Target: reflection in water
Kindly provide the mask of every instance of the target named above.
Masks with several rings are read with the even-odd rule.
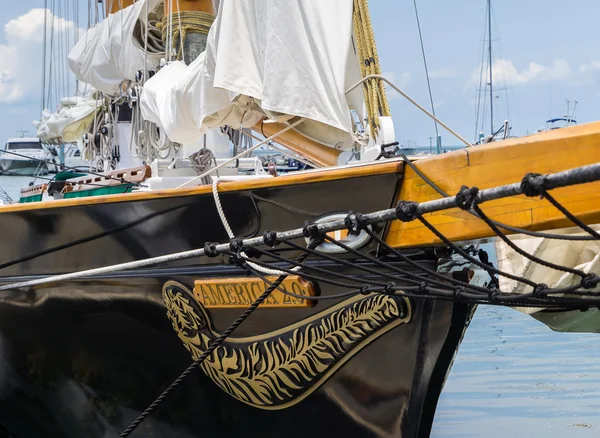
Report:
[[[511,309],[480,305],[466,334],[439,402],[431,436],[435,438],[458,437],[541,437],[546,438],[569,437],[600,437],[600,335],[593,334],[556,333],[530,317]]]

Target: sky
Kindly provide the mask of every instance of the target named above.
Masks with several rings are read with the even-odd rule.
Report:
[[[600,12],[600,3],[596,0],[580,0],[573,2],[554,0],[493,0],[493,20],[492,24],[495,128],[509,119],[512,135],[520,136],[544,128],[547,119],[564,115],[566,100],[577,101],[575,117],[580,124],[600,119],[600,29],[596,22]],[[436,113],[441,120],[469,140],[474,140],[481,127],[476,128],[478,93],[486,11],[486,0],[417,0],[425,50]],[[42,0],[21,0],[5,2],[0,10],[0,138],[16,136],[22,125],[32,135],[35,131],[31,121],[38,118],[41,110],[42,54],[44,16]],[[370,9],[383,73],[409,95],[428,108],[430,104],[417,27],[413,0],[370,0]],[[402,143],[428,146],[435,133],[433,122],[391,89],[388,94],[396,129],[396,139]],[[455,145],[459,142],[440,128],[444,145]],[[71,30],[75,25],[64,16],[60,26]],[[489,133],[489,111],[485,116],[484,132]],[[87,11],[88,0],[80,0],[80,11]]]

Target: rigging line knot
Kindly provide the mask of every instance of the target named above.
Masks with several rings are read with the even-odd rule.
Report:
[[[387,295],[391,295],[395,294],[396,290],[396,283],[394,282],[388,282],[385,286],[384,291],[383,289],[382,293]]]
[[[534,297],[539,298],[546,295],[546,293],[549,289],[547,284],[541,283],[536,285],[533,289],[532,293]]]
[[[456,203],[459,208],[467,211],[472,209],[477,202],[477,197],[479,190],[477,187],[468,187],[463,185],[458,192],[455,197]]]
[[[466,292],[466,288],[464,286],[460,286],[453,289],[453,299],[454,301],[458,301],[463,298],[460,296],[462,295]]]
[[[480,249],[477,250],[477,254],[479,258],[480,261],[484,264],[489,266],[493,266],[494,265],[490,263],[488,254],[485,250],[480,248]]]
[[[501,291],[498,289],[494,289],[490,291],[488,295],[489,300],[491,303],[495,303],[498,302],[498,298],[501,294]]]
[[[251,247],[246,247],[248,248],[244,248],[244,254],[249,258],[259,259],[261,255],[261,253],[258,249]]]
[[[322,234],[319,230],[318,225],[309,221],[305,221],[304,224],[302,231],[305,238],[322,238]]]
[[[246,263],[244,259],[240,256],[240,253],[229,253],[229,264],[242,267],[246,267]]]
[[[400,200],[395,210],[396,217],[403,222],[410,222],[414,220],[419,216],[418,209],[418,203],[411,201],[406,201]]]
[[[206,256],[212,258],[216,258],[219,254],[217,251],[216,246],[217,248],[217,243],[213,242],[206,242],[204,246],[204,251]]]
[[[420,294],[424,294],[427,293],[428,283],[424,281],[423,281],[419,283],[418,288]]]
[[[375,158],[375,162],[376,161],[382,158],[388,159],[396,156],[398,151],[399,151],[399,142],[392,142],[390,143],[382,144],[380,148],[380,154]],[[386,149],[391,147],[393,147],[393,149],[389,150]]]
[[[344,220],[344,225],[348,230],[350,234],[359,234],[359,232],[367,227],[368,223],[365,217],[362,213],[358,212],[354,212],[350,211]]]
[[[600,281],[600,276],[599,278],[596,274],[590,273],[583,277],[581,281],[581,286],[586,289],[591,289],[595,288]]]
[[[244,243],[243,239],[239,238],[231,238],[229,244],[230,250],[236,254],[242,252],[244,249]]]
[[[277,232],[273,231],[265,231],[263,235],[263,243],[266,245],[270,247],[274,247],[280,244],[280,243],[277,238]]]
[[[361,294],[367,296],[365,295],[369,295],[372,293],[371,288],[369,285],[365,285],[360,288],[360,292]]]
[[[546,191],[545,186],[546,182],[545,179],[545,175],[534,173],[527,173],[523,178],[520,185],[521,190],[526,196],[530,197],[539,196],[543,198]]]

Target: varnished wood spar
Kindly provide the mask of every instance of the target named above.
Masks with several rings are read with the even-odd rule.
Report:
[[[303,173],[291,173],[272,178],[265,178],[242,181],[220,182],[219,187],[219,193],[267,188],[271,188],[314,183],[383,174],[397,173],[401,164],[397,161],[382,162],[341,168],[321,169]],[[56,208],[63,208],[96,204],[137,201],[152,199],[186,196],[195,196],[212,193],[212,185],[204,185],[190,188],[178,188],[143,192],[139,191],[131,193],[59,200],[51,200],[25,204],[12,204],[0,205],[0,214],[9,212]]]
[[[200,11],[210,13],[214,15],[217,13],[214,10],[212,0],[175,0],[171,7],[171,0],[165,0],[165,12],[167,13],[170,11],[176,12],[179,11]]]
[[[600,122],[555,130],[534,135],[461,150],[416,162],[418,168],[448,194],[455,195],[462,185],[473,186],[484,189],[520,181],[526,173],[551,173],[600,162]],[[484,203],[481,209],[492,218],[512,226],[534,230],[555,229],[574,225],[545,200],[519,196]],[[452,241],[464,241],[495,236],[483,221],[464,211],[453,209],[426,215],[427,219]],[[600,183],[591,183],[554,190],[553,194],[567,209],[589,224],[600,223]],[[407,223],[394,221],[390,226],[386,241],[396,248],[440,244],[439,240],[418,221]],[[441,198],[438,193],[406,166],[398,199],[421,202]]]
[[[105,0],[106,10],[107,15],[110,14],[118,12],[120,10],[132,5],[133,4],[135,0]]]
[[[342,151],[324,145],[314,141],[306,137],[294,130],[290,130],[280,135],[276,138],[275,142],[280,144],[321,166],[336,166],[338,163],[338,158]],[[252,128],[257,132],[269,137],[279,132],[288,125],[280,123],[264,123],[260,122]]]

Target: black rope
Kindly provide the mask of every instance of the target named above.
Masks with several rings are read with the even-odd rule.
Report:
[[[337,281],[327,277],[316,276],[316,275],[305,272],[302,275],[308,279],[345,288],[358,288],[364,286],[359,278],[354,277],[350,275],[341,274],[324,269],[299,262],[295,262],[291,260],[271,252],[265,251],[259,248],[255,248],[259,254],[265,255],[284,262],[292,264],[295,267],[299,267],[303,269],[322,273],[330,277],[333,277],[345,279],[356,282],[352,284]],[[273,266],[259,260],[249,258],[244,256],[240,256],[241,259],[269,269],[273,269]],[[276,269],[293,275],[298,273],[288,268],[278,266]],[[374,282],[374,284],[385,285],[385,282]]]
[[[376,161],[382,158],[387,159],[397,156],[397,152],[399,151],[399,142],[391,142],[393,143],[382,144],[380,148],[380,154],[375,158],[375,162]],[[390,150],[386,148],[394,148]]]
[[[528,253],[519,247],[504,234],[483,212],[475,202],[472,208],[489,227],[508,245],[519,254],[536,263],[556,270],[571,273],[577,275],[583,278],[587,275],[583,271],[558,265],[544,260]]]
[[[415,285],[419,285],[425,281],[441,286],[448,286],[449,278],[419,265],[413,262],[415,266],[428,273],[432,273],[436,279],[426,279],[421,275],[402,269],[349,247],[343,243],[325,234],[324,239],[336,245],[353,254],[391,270],[408,278],[401,278],[394,276],[387,272],[379,271],[362,266],[347,260],[336,258],[320,252],[316,250],[310,250],[309,252],[322,258],[336,261],[344,265],[373,274],[386,277],[396,281],[403,281]],[[469,285],[470,288],[488,293],[487,289]],[[285,243],[297,249],[302,249],[300,246],[290,241]],[[465,283],[454,280],[462,285]]]
[[[168,388],[133,421],[129,427],[122,432],[118,437],[123,438],[129,436],[153,411],[157,409],[164,400],[194,371],[213,353],[250,314],[261,304],[266,300],[269,296],[284,280],[287,276],[287,273],[278,277],[276,281],[259,297],[213,342]]]
[[[425,278],[419,285],[409,286],[396,286],[396,282],[387,282],[384,286],[374,287],[366,285],[358,289],[346,293],[317,297],[313,297],[313,301],[317,301],[329,299],[340,299],[360,293],[364,294],[375,293],[388,293],[392,290],[414,298],[433,299],[441,299],[447,301],[463,302],[473,304],[505,305],[533,307],[564,310],[565,306],[573,309],[588,308],[600,304],[600,299],[588,298],[576,299],[568,297],[552,297],[548,295],[555,294],[578,293],[584,295],[597,295],[584,291],[578,291],[579,285],[564,288],[550,289],[545,286],[539,288],[540,294],[532,292],[521,294],[517,294],[502,292],[497,289],[486,289],[453,279],[459,283],[456,287],[450,288],[446,285],[442,284],[443,289],[432,287]],[[278,289],[285,293],[296,298],[307,299],[307,297],[289,293],[282,288]],[[393,277],[392,279],[401,282],[407,282],[404,278]],[[312,279],[311,275],[302,272],[302,276],[307,279]],[[378,276],[388,276],[386,272],[379,271]],[[376,260],[379,266],[387,266],[380,260]],[[594,285],[600,282],[600,277],[592,281]],[[265,263],[260,263],[266,267],[274,267]],[[285,270],[290,273],[299,274],[295,271]],[[268,281],[265,277],[257,274],[261,278]],[[293,260],[289,260],[290,264],[295,264]],[[247,257],[242,259],[250,261]],[[446,279],[451,281],[451,276]],[[251,272],[256,272],[250,268]]]
[[[441,280],[445,280],[457,285],[463,283],[459,280],[455,279],[451,277],[447,277],[440,273],[419,264],[397,250],[390,246],[378,236],[368,228],[365,228],[365,230],[369,236],[391,253],[400,258],[407,263],[416,268],[420,269],[430,275]],[[490,277],[497,287],[499,286],[496,278],[491,274]],[[480,260],[482,263],[486,264],[486,261]],[[492,267],[494,265],[487,265]],[[485,289],[484,287],[479,289]]]
[[[476,259],[452,242],[425,219],[423,216],[419,215],[418,220],[420,221],[433,233],[448,246],[465,258],[483,269],[489,274],[493,273],[499,275],[527,284],[535,288],[539,288],[539,284],[527,279],[502,271],[492,266],[487,265]]]
[[[562,213],[571,221],[580,228],[591,235],[595,239],[600,239],[600,234],[580,220],[570,212],[553,197],[547,192],[545,192],[544,197],[557,209]]]
[[[478,188],[463,186],[456,196],[457,205],[465,211],[473,211],[501,238],[522,256],[542,265],[581,276],[581,284],[563,288],[552,288],[496,269],[488,260],[482,257],[478,260],[449,240],[422,216],[418,212],[418,203],[401,201],[396,210],[397,217],[406,222],[418,219],[443,242],[467,260],[488,272],[493,278],[493,274],[502,275],[532,286],[533,292],[521,294],[509,294],[496,289],[491,290],[452,278],[452,273],[447,277],[420,265],[391,247],[368,227],[360,213],[349,213],[344,222],[351,234],[365,230],[379,245],[432,277],[427,278],[357,250],[325,234],[321,234],[316,224],[307,221],[303,228],[304,237],[311,239],[307,249],[291,241],[283,242],[289,247],[304,251],[295,261],[275,253],[258,248],[252,248],[258,256],[263,255],[303,269],[302,277],[350,289],[348,292],[328,296],[308,297],[289,292],[279,286],[289,274],[298,274],[294,269],[278,268],[283,272],[275,281],[271,281],[250,263],[272,268],[270,264],[250,258],[244,254],[250,248],[245,248],[243,239],[231,239],[229,244],[231,260],[253,273],[269,285],[263,294],[257,299],[147,408],[119,437],[127,437],[205,360],[209,357],[254,310],[276,289],[296,298],[317,300],[340,299],[360,293],[366,295],[371,293],[396,294],[400,292],[406,296],[499,305],[503,304],[550,308],[585,308],[600,304],[600,293],[578,288],[590,289],[600,284],[600,277],[574,269],[553,264],[526,253],[509,240],[495,223],[484,214],[477,202]],[[360,284],[361,279],[351,275],[338,273],[304,263],[309,255],[332,261],[374,275],[394,280],[387,283],[372,279],[368,280],[369,284],[356,285],[331,279],[335,277]],[[331,242],[348,252],[391,272],[371,268],[352,261],[322,253],[315,249],[324,241]],[[525,191],[530,197],[539,194],[549,196],[539,178],[531,177],[524,184],[528,185]],[[273,247],[279,243],[276,233],[266,231],[262,239],[266,245]],[[216,257],[220,255],[216,248],[218,244],[207,242],[204,247],[207,257]],[[560,204],[553,199],[555,206],[569,218],[574,217]],[[304,271],[311,271],[327,275],[327,279]],[[553,296],[567,293],[578,296]],[[396,280],[410,285],[398,286]],[[575,218],[576,225],[582,222]]]
[[[258,201],[264,202],[279,208],[290,213],[303,215],[310,217],[318,217],[323,216],[323,213],[312,212],[294,207],[289,205],[258,196],[258,195],[252,193],[251,197]]]
[[[498,221],[492,220],[493,223],[499,227],[517,234],[523,234],[535,237],[559,240],[580,241],[585,241],[596,240],[587,236],[580,236],[562,235],[533,231],[508,225]],[[450,197],[450,195],[443,190],[430,179],[404,154],[400,154],[400,156],[405,163],[407,165],[422,179],[439,194],[443,197]],[[476,216],[476,212],[469,212],[472,214]]]
[[[156,410],[165,399],[223,343],[233,332],[238,327],[254,312],[254,310],[268,298],[274,290],[278,288],[288,275],[286,273],[281,275],[237,318],[226,330],[222,332],[198,358],[170,385],[165,389],[161,395],[144,410],[119,436],[119,438],[124,438],[129,436],[152,412]],[[298,257],[298,261],[303,261],[307,256],[307,252]],[[212,245],[208,242],[204,247]]]

